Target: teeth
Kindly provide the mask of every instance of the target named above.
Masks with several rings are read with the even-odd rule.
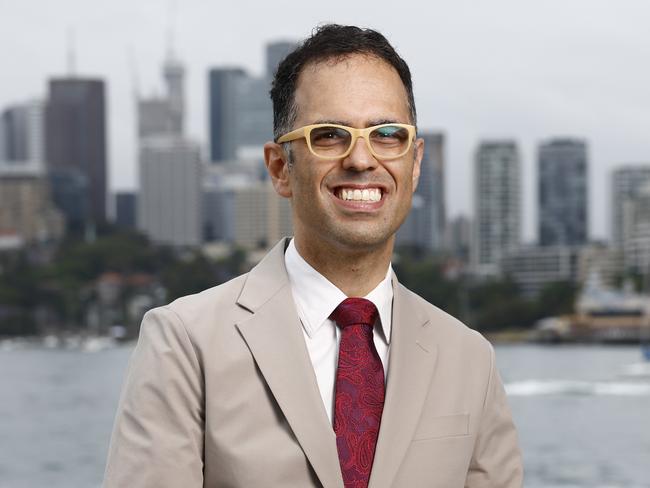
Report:
[[[381,190],[378,188],[361,189],[341,189],[339,192],[339,196],[342,200],[357,201],[366,201],[375,202],[381,200]]]

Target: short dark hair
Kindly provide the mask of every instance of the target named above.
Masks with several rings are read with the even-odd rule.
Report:
[[[291,129],[296,117],[295,94],[298,79],[303,69],[309,64],[321,62],[333,59],[338,60],[356,54],[374,56],[386,62],[396,70],[406,90],[408,106],[413,124],[416,124],[416,114],[410,70],[406,62],[402,59],[384,36],[375,30],[335,24],[327,24],[317,27],[314,31],[301,45],[285,57],[278,67],[274,77],[270,93],[273,105],[274,125],[274,135],[276,139]]]

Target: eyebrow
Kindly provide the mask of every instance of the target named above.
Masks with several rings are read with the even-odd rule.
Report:
[[[330,124],[341,125],[350,127],[354,126],[348,121],[343,120],[325,119],[320,119],[313,122],[312,124]],[[396,120],[392,119],[374,119],[366,122],[365,127],[371,127],[379,125],[395,123],[401,123]]]

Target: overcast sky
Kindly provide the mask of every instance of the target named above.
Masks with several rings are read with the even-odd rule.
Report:
[[[141,92],[145,94],[161,89],[160,66],[166,51],[166,32],[173,16],[175,50],[187,67],[188,132],[207,147],[207,69],[224,64],[239,65],[258,75],[264,67],[264,44],[271,40],[304,38],[317,23],[329,21],[374,27],[384,33],[410,65],[413,74],[420,130],[442,130],[447,136],[447,199],[449,216],[472,212],[472,155],[481,138],[515,138],[523,155],[525,236],[529,241],[535,236],[535,159],[537,142],[555,136],[583,137],[589,142],[591,235],[597,238],[609,235],[609,179],[612,168],[628,163],[650,163],[650,2],[646,0],[518,0],[405,2],[330,0],[325,2],[267,1],[238,0],[233,2],[200,0],[170,1],[0,0],[0,107],[46,95],[46,78],[66,73],[66,31],[71,28],[75,37],[77,74],[103,77],[108,82],[109,147],[109,180],[111,189],[128,189],[136,187],[135,109],[133,99],[133,79],[129,58],[135,60]]]

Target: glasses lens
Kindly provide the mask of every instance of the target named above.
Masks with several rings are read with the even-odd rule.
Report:
[[[410,143],[409,130],[403,127],[389,125],[385,125],[379,127],[370,133],[369,137],[372,148],[377,155],[388,158],[400,156],[406,152]]]
[[[326,157],[336,157],[345,153],[349,147],[351,142],[351,134],[346,130],[339,127],[329,126],[321,126],[311,130],[310,137],[310,141],[312,149],[316,154]]]

